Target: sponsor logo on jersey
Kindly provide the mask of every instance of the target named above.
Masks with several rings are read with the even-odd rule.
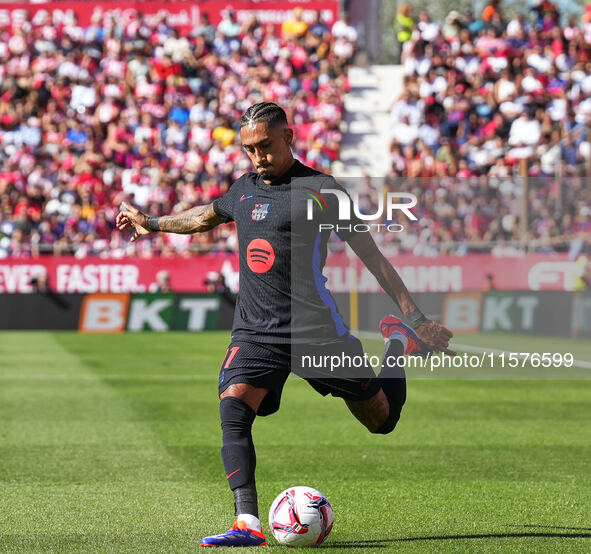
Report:
[[[253,221],[261,221],[267,217],[270,204],[264,204],[256,203],[251,216]]]
[[[242,201],[249,199],[253,197],[253,195],[245,195],[243,194],[240,199],[240,202],[244,202]]]
[[[259,238],[251,241],[247,248],[247,262],[250,269],[256,273],[265,273],[270,270],[274,263],[275,259],[275,254],[272,246],[268,241]]]

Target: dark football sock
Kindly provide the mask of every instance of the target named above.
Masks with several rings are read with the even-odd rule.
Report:
[[[389,417],[378,432],[385,434],[391,432],[395,427],[400,417],[401,411],[406,399],[406,381],[404,367],[396,362],[397,358],[404,355],[404,345],[396,339],[388,341],[383,359],[382,369],[378,376],[383,390],[388,400],[390,408]]]
[[[229,486],[234,493],[236,514],[247,513],[258,517],[257,499],[255,481],[256,456],[251,431],[256,414],[248,405],[238,398],[226,397],[220,402],[220,414],[222,425],[222,445],[221,454]]]
[[[246,514],[252,515],[258,518],[258,503],[256,487],[254,483],[252,483],[233,490],[235,501],[235,515]]]

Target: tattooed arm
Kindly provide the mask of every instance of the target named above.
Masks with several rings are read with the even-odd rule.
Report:
[[[119,230],[130,228],[134,231],[131,239],[132,243],[142,236],[146,236],[158,231],[186,234],[209,231],[222,222],[221,218],[216,214],[212,204],[198,206],[174,215],[150,218],[134,207],[122,202],[121,210],[117,217],[116,223]]]
[[[375,277],[386,293],[395,301],[406,318],[412,323],[412,319],[419,313],[421,317],[414,328],[419,337],[427,344],[437,351],[443,352],[450,355],[456,355],[453,351],[449,350],[449,340],[453,336],[452,332],[439,323],[428,319],[422,315],[397,271],[383,255],[375,243],[370,233],[359,232],[353,235],[348,241],[349,245]]]

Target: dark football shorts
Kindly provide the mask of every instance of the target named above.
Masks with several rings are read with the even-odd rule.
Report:
[[[219,382],[219,394],[233,384],[244,383],[269,390],[258,410],[260,416],[270,415],[279,409],[282,391],[285,383],[291,372],[306,380],[315,390],[324,396],[330,395],[348,400],[357,401],[367,400],[377,394],[381,385],[369,363],[362,363],[365,358],[361,342],[352,335],[325,343],[300,345],[259,343],[239,340],[231,342],[221,367]]]

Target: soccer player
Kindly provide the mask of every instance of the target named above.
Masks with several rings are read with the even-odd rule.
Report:
[[[118,229],[133,229],[132,241],[156,232],[189,233],[206,232],[223,223],[235,221],[239,240],[240,286],[230,344],[220,372],[219,389],[222,444],[221,454],[229,485],[234,494],[236,522],[229,531],[202,539],[201,546],[255,546],[267,544],[259,522],[255,476],[256,457],[251,431],[255,417],[269,415],[278,410],[283,386],[291,370],[304,378],[320,393],[343,398],[353,415],[373,433],[388,434],[396,426],[407,395],[403,368],[386,363],[377,377],[369,364],[354,368],[301,367],[304,353],[319,358],[328,355],[364,356],[361,342],[349,333],[325,284],[322,272],[331,231],[327,222],[339,221],[335,194],[322,196],[322,190],[337,189],[345,193],[332,177],[309,168],[294,159],[290,148],[293,138],[284,110],[274,103],[257,103],[245,112],[240,123],[241,142],[256,171],[245,174],[234,183],[226,194],[207,205],[198,206],[175,215],[151,218],[125,203],[117,217]],[[425,355],[433,350],[453,354],[447,347],[452,333],[436,322],[427,319],[419,310],[396,271],[380,252],[368,232],[349,232],[344,224],[338,232],[374,275],[384,290],[398,305],[410,326],[392,316],[382,319],[380,328],[387,344],[386,355],[393,359],[405,354]],[[309,222],[310,195],[323,200],[316,212],[318,219]]]

